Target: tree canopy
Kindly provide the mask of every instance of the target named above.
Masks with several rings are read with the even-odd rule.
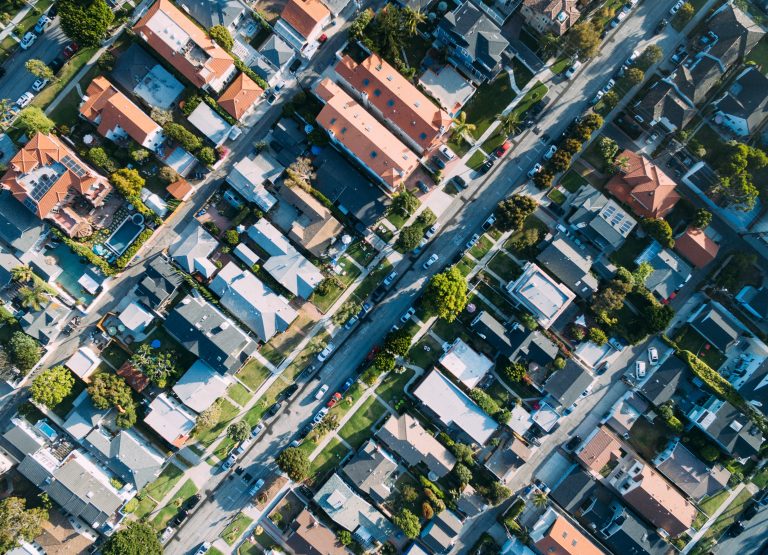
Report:
[[[117,425],[123,428],[130,428],[136,423],[136,406],[130,388],[122,377],[106,372],[96,374],[88,388],[88,392],[95,407],[103,410],[115,407],[119,413],[116,418]]]
[[[281,452],[278,456],[276,462],[279,468],[289,476],[292,481],[302,481],[309,475],[310,469],[310,462],[306,453],[301,449],[293,447],[288,447]]]
[[[50,133],[55,127],[55,122],[46,116],[44,112],[37,106],[26,106],[19,114],[14,124],[30,136],[38,132],[46,134]]]
[[[203,412],[199,413],[196,419],[196,427],[203,429],[209,429],[216,425],[220,421],[221,413],[221,405],[217,400],[207,408]]]
[[[569,50],[587,58],[593,57],[597,54],[600,44],[600,31],[589,21],[581,21],[572,27],[566,36],[566,45]]]
[[[42,532],[42,524],[48,517],[48,511],[44,508],[37,508],[27,509],[25,500],[18,497],[8,497],[0,501],[0,552],[6,553],[19,546],[22,540],[31,542]]]
[[[696,210],[692,224],[693,227],[699,229],[703,229],[707,228],[710,224],[712,220],[712,213],[705,209],[701,208]]]
[[[415,225],[410,225],[402,229],[399,234],[395,245],[399,251],[405,253],[411,251],[416,248],[424,237],[424,230],[421,226]]]
[[[29,59],[25,64],[25,69],[29,72],[36,77],[49,80],[49,81],[54,79],[54,74],[50,67],[46,63],[41,60],[37,59]]]
[[[234,41],[228,29],[222,25],[215,25],[209,29],[209,36],[221,47],[228,52],[231,52],[234,45]]]
[[[730,141],[716,151],[714,163],[720,177],[720,182],[714,189],[721,193],[738,209],[748,211],[753,208],[760,192],[759,188],[754,183],[755,173],[768,165],[768,155],[760,148],[735,141]]]
[[[227,436],[231,439],[237,443],[244,441],[250,434],[250,427],[246,421],[242,420],[228,426],[227,431]]]
[[[139,521],[131,521],[124,527],[108,538],[101,550],[102,555],[162,555],[163,551],[156,532],[149,524]]]
[[[450,322],[454,321],[459,314],[463,311],[467,303],[467,281],[460,271],[455,265],[433,276],[426,288],[422,301],[429,312],[433,313]]]
[[[145,184],[145,181],[136,169],[122,168],[113,173],[110,178],[111,182],[122,195],[127,198],[138,197]]]
[[[673,232],[669,223],[662,219],[652,218],[646,218],[642,221],[642,225],[646,232],[663,246],[669,248],[674,248],[674,243]]]
[[[150,345],[145,343],[139,347],[130,360],[131,365],[142,372],[154,383],[162,388],[166,387],[169,378],[179,373],[176,354],[171,351],[162,351],[152,348]]]
[[[201,139],[181,125],[174,122],[164,124],[163,129],[167,137],[179,144],[184,149],[191,153],[193,153],[200,149],[202,145]]]
[[[383,346],[384,350],[396,356],[405,356],[410,349],[412,338],[406,329],[403,328],[389,332],[385,338]]]
[[[15,331],[11,337],[6,346],[12,363],[24,374],[25,374],[35,366],[42,356],[42,351],[40,345],[35,339],[21,331]]]
[[[30,392],[32,397],[35,401],[43,404],[50,408],[57,406],[66,397],[71,393],[75,380],[70,370],[63,366],[59,365],[44,371],[35,377],[30,387]]]
[[[402,530],[407,537],[413,539],[418,537],[421,532],[421,527],[419,518],[408,509],[403,507],[392,517],[392,522]]]
[[[78,43],[81,47],[96,46],[105,38],[107,32],[115,17],[113,12],[105,0],[59,0],[58,5],[58,14],[61,19],[61,25],[67,36]]]
[[[496,210],[496,227],[502,231],[516,231],[522,229],[526,219],[536,210],[538,203],[530,196],[518,194],[514,194],[499,203]]]

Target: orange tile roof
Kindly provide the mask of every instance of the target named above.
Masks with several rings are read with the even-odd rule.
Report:
[[[180,176],[175,182],[168,185],[166,189],[172,196],[178,200],[184,201],[191,195],[195,188],[185,179]]]
[[[318,0],[288,0],[281,14],[281,18],[297,31],[305,38],[309,38],[315,30],[316,26],[328,18],[331,14],[329,10],[323,3]]]
[[[424,150],[429,149],[450,126],[452,120],[448,114],[437,106],[394,68],[377,54],[373,54],[359,64],[346,54],[336,66],[336,72],[348,83],[358,91],[367,95],[367,101],[383,114],[384,118],[390,121]]]
[[[154,121],[126,96],[115,88],[113,84],[102,75],[93,80],[86,90],[86,98],[80,109],[81,115],[93,123],[101,116],[98,126],[99,133],[105,136],[117,126],[121,127],[132,139],[142,145],[150,135],[158,131],[160,126]]]
[[[675,249],[685,258],[698,268],[704,267],[715,259],[719,251],[720,246],[713,240],[707,236],[703,230],[692,228],[688,228],[685,233],[675,240]]]
[[[323,128],[332,133],[334,138],[351,152],[365,165],[386,183],[390,191],[397,189],[403,182],[418,166],[418,158],[402,142],[336,84],[326,77],[317,87],[316,93],[327,102],[316,119]]]
[[[643,217],[662,218],[669,213],[681,197],[676,191],[676,183],[659,168],[648,159],[629,150],[625,150],[616,158],[625,158],[629,161],[626,172],[614,176],[607,185],[608,190],[620,200],[631,207],[635,213]]]
[[[208,35],[168,0],[157,0],[132,30],[142,37],[156,51],[196,86],[201,87],[225,76],[233,69],[234,63],[233,57],[211,39]],[[199,53],[204,60],[190,58],[188,54],[180,53],[189,47],[189,40],[199,48]],[[158,21],[152,21],[156,16]]]
[[[600,472],[602,468],[614,458],[619,459],[621,450],[621,442],[610,432],[605,427],[600,427],[597,432],[577,455],[577,458],[589,469],[596,473]]]
[[[222,94],[218,100],[219,104],[231,115],[238,120],[250,109],[263,94],[264,90],[245,74],[240,73],[226,90]]]
[[[535,542],[536,548],[542,553],[549,555],[603,555],[603,552],[599,549],[585,536],[568,521],[562,516],[558,516],[547,533],[539,540]]]
[[[643,470],[631,480],[639,485],[630,489],[623,495],[624,499],[644,517],[656,526],[665,530],[672,536],[676,536],[687,530],[693,524],[697,511],[693,504],[689,501],[665,479],[648,465],[644,463]]]
[[[90,168],[56,136],[37,133],[9,162],[7,171],[0,180],[0,185],[10,190],[14,197],[24,204],[26,199],[36,208],[32,209],[40,219],[45,218],[56,205],[64,199],[71,187],[83,194],[89,191],[94,184],[108,186],[106,179]],[[36,187],[32,180],[39,184],[44,168],[51,168],[50,173],[59,175],[46,191],[43,187],[38,187],[38,199],[31,196]],[[37,177],[28,175],[36,170],[42,172]]]

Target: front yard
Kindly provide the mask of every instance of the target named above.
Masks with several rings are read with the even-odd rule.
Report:
[[[386,408],[373,396],[364,402],[354,414],[340,430],[338,435],[356,450],[371,436],[373,426],[386,412]]]
[[[516,96],[511,86],[509,73],[503,72],[493,82],[482,84],[464,108],[466,114],[467,122],[474,124],[476,127],[472,134],[477,139],[488,129],[496,118]]]
[[[252,519],[243,513],[239,513],[235,519],[224,529],[220,536],[228,545],[232,546],[235,542],[244,532],[250,525],[253,521]]]

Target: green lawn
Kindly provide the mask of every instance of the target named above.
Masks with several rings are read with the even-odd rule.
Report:
[[[163,530],[166,526],[168,521],[176,515],[184,502],[199,491],[192,480],[186,480],[185,482],[172,498],[170,502],[158,512],[151,522],[152,526],[158,531]]]
[[[345,394],[343,400],[331,409],[330,414],[333,414],[337,416],[339,420],[345,416],[351,409],[367,388],[368,387],[359,382],[355,382]]]
[[[638,418],[635,422],[631,429],[630,444],[647,460],[653,460],[658,453],[661,452],[669,440],[670,436],[666,426],[660,422],[652,424],[644,418]]]
[[[494,244],[492,240],[485,235],[482,235],[476,244],[470,249],[469,254],[477,260],[480,260],[490,251]]]
[[[511,314],[513,310],[512,306],[506,295],[502,294],[499,289],[504,284],[494,287],[483,281],[478,283],[477,292],[481,294],[500,311],[504,314]],[[487,279],[492,279],[489,275]]]
[[[51,83],[36,96],[31,104],[43,109],[48,106],[51,102],[58,94],[95,53],[97,49],[96,47],[88,47],[80,50],[64,65],[57,75],[57,80]]]
[[[752,482],[756,485],[761,489],[765,488],[768,484],[768,467],[763,467],[763,469],[757,472],[753,478],[752,477]]]
[[[341,462],[349,453],[349,449],[337,438],[333,438],[311,463],[311,474],[314,476],[321,476],[334,467],[339,466]]]
[[[322,295],[316,291],[312,294],[310,300],[321,312],[326,313],[355,279],[360,275],[361,271],[359,267],[351,262],[350,257],[342,257],[338,263],[342,268],[344,272],[340,275],[336,273],[335,277],[339,280],[331,284],[327,293]]]
[[[718,150],[722,147],[723,142],[719,134],[705,123],[699,129],[693,137],[693,138],[704,146],[706,153],[704,157],[706,161],[711,162],[716,157]]]
[[[160,501],[175,485],[181,478],[185,472],[171,462],[165,468],[158,477],[144,488],[144,492],[150,495],[156,500]]]
[[[553,74],[557,75],[565,71],[571,64],[571,59],[568,57],[562,57],[555,62],[550,68]]]
[[[375,390],[377,395],[390,404],[395,400],[403,395],[404,388],[407,382],[414,376],[415,372],[410,369],[406,369],[401,374],[389,373],[381,384]]]
[[[253,520],[243,513],[239,513],[235,519],[224,529],[220,536],[228,545],[232,546],[235,542],[245,531],[249,527]]]
[[[82,96],[78,93],[76,89],[72,89],[58,104],[51,112],[48,116],[58,125],[65,125],[71,127],[75,125],[78,121],[79,115],[79,106],[82,101]]]
[[[252,395],[244,386],[239,383],[233,383],[228,389],[227,393],[230,399],[234,401],[241,406],[245,406],[252,396]]]
[[[515,83],[519,89],[523,89],[528,82],[533,78],[533,74],[525,65],[521,63],[517,57],[512,59],[512,67],[514,75]]]
[[[468,143],[466,139],[459,140],[458,136],[452,133],[451,136],[447,142],[447,144],[450,148],[457,156],[462,157],[469,151],[472,145]]]
[[[130,354],[113,341],[103,350],[100,356],[105,361],[110,364],[113,368],[118,369],[130,358]]]
[[[408,357],[413,364],[427,370],[433,366],[438,360],[442,353],[441,345],[429,335],[425,335],[413,346],[409,352]],[[430,350],[424,350],[426,346]]]
[[[354,259],[360,266],[365,267],[372,261],[376,253],[375,249],[360,239],[347,249],[346,254]]]
[[[200,444],[206,448],[212,444],[220,435],[232,419],[233,419],[239,414],[240,410],[224,398],[220,398],[217,402],[221,405],[221,415],[219,423],[212,428],[207,430],[195,431],[195,437]]]
[[[476,127],[472,134],[475,138],[479,138],[490,126],[496,118],[516,96],[511,86],[509,74],[503,71],[493,82],[481,85],[464,108],[468,122],[474,124]]]
[[[507,139],[506,134],[498,127],[495,132],[480,146],[486,152],[490,154],[500,147]]]
[[[746,61],[753,61],[764,74],[768,74],[768,35],[763,37],[747,56]]]
[[[143,519],[153,512],[157,506],[157,502],[148,496],[145,495],[139,502],[138,508],[133,512],[134,516],[139,519]]]
[[[590,144],[582,154],[581,159],[589,164],[597,170],[602,172],[605,162],[599,146],[600,139],[603,135],[598,135]]]
[[[546,196],[555,203],[559,205],[563,204],[566,199],[565,195],[557,189],[552,189]]]
[[[674,339],[680,349],[687,350],[696,355],[714,370],[718,370],[725,360],[725,356],[712,346],[696,331],[687,324]]]
[[[391,209],[386,213],[386,218],[393,226],[399,230],[404,226],[407,221],[409,217],[403,214],[397,210]]]
[[[745,509],[752,496],[752,494],[744,487],[731,503],[720,515],[705,533],[691,553],[696,553],[705,552],[709,549],[708,545],[714,540],[717,540],[722,534],[737,518]]]
[[[464,256],[456,265],[462,275],[466,277],[472,270],[475,267],[476,263],[475,261],[466,256]]]
[[[361,302],[365,300],[390,272],[392,268],[392,264],[385,258],[381,262],[377,268],[369,273],[362,281],[355,290],[354,294]]]
[[[501,278],[507,282],[517,279],[521,275],[522,270],[514,260],[503,251],[498,251],[488,264],[488,268]]]
[[[515,107],[513,111],[520,115],[527,111],[531,106],[540,100],[546,95],[548,88],[544,83],[536,82],[522,99]]]
[[[576,172],[573,170],[569,170],[559,179],[559,185],[563,186],[567,191],[571,193],[575,193],[583,186],[588,184],[587,180],[582,177]]]
[[[650,239],[647,237],[640,238],[636,233],[629,236],[625,241],[621,247],[609,255],[609,259],[615,264],[630,269],[634,269],[635,265],[634,261],[639,255],[650,243]]]
[[[386,408],[374,397],[370,397],[362,405],[339,431],[339,436],[350,444],[355,449],[359,448],[372,433],[371,428],[375,422],[386,413]]]
[[[478,149],[473,153],[467,161],[466,164],[470,169],[477,170],[481,167],[487,158],[487,154],[482,149]]]
[[[730,490],[722,490],[716,494],[702,499],[698,504],[700,509],[707,515],[713,515],[726,500],[730,494]]]
[[[258,389],[272,374],[270,370],[264,366],[256,359],[252,359],[236,374],[238,379],[239,379],[249,388],[254,391]]]

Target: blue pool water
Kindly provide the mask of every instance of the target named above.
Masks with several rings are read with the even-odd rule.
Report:
[[[37,429],[50,439],[54,439],[57,435],[54,429],[44,420],[40,420],[36,425]]]
[[[122,255],[125,251],[144,229],[142,214],[134,214],[124,220],[106,241],[104,244],[118,256]]]
[[[73,297],[80,300],[83,304],[88,305],[92,302],[95,297],[83,289],[83,288],[78,282],[82,275],[89,269],[90,265],[87,261],[85,262],[76,254],[71,251],[66,245],[60,243],[54,247],[45,251],[45,255],[53,257],[56,261],[57,265],[62,268],[62,273],[56,278],[56,282]]]

